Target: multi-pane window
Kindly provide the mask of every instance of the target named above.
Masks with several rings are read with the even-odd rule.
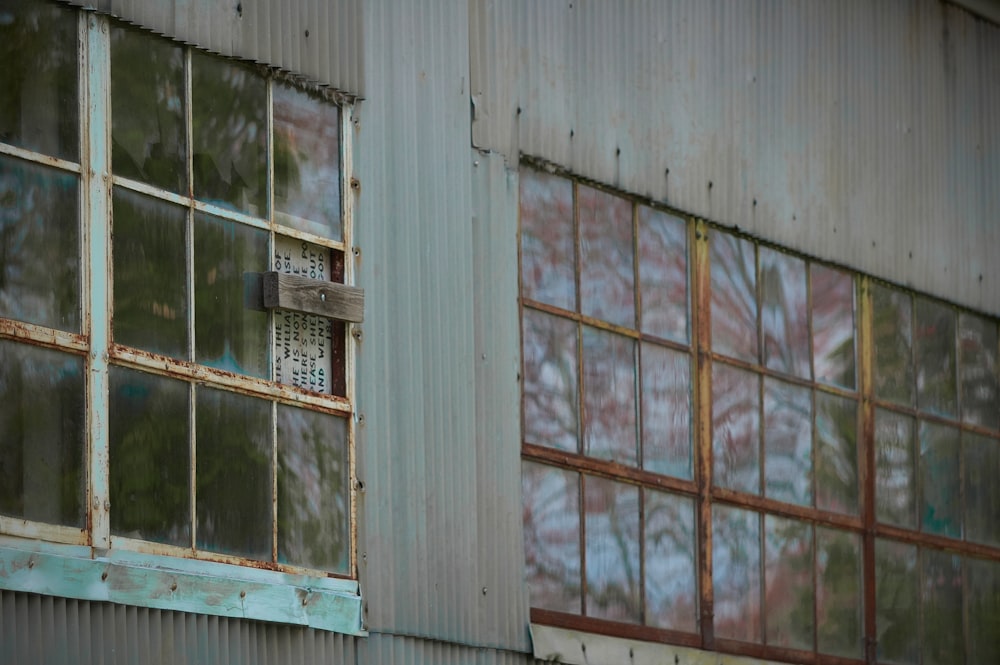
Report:
[[[353,575],[349,342],[345,323],[298,311],[265,308],[261,294],[262,274],[272,270],[324,282],[349,282],[350,223],[342,205],[343,109],[323,91],[300,86],[268,70],[207,54],[113,22],[44,2],[0,2],[0,82],[5,92],[0,98],[0,529],[4,534],[290,570]]]
[[[1000,495],[990,487],[1000,468],[1000,404],[997,321],[877,283],[868,278],[560,176],[523,168],[520,179],[520,255],[523,368],[523,478],[526,561],[533,621],[797,662],[980,663],[1000,658]]]

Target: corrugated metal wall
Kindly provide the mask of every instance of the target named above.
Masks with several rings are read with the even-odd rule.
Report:
[[[1000,123],[1000,28],[952,5],[933,0],[809,2],[796,1],[646,0],[624,4],[583,1],[553,2],[473,0],[471,32],[475,146],[502,152],[514,164],[521,153],[540,157],[579,174],[755,234],[778,243],[989,312],[1000,313]]]
[[[359,96],[363,95],[363,57],[362,0],[155,0],[63,0],[69,3],[102,11],[176,39],[227,56],[234,56],[274,66],[300,74],[313,81]]]

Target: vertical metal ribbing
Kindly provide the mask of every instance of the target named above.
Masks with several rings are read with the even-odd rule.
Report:
[[[91,13],[81,13],[82,94],[84,147],[81,162],[81,176],[86,210],[83,220],[84,245],[87,249],[85,301],[85,318],[90,345],[87,393],[88,408],[89,482],[88,508],[91,543],[96,548],[108,548],[110,544],[109,442],[108,437],[109,402],[108,353],[110,341],[111,266],[110,231],[111,193],[110,156],[110,51],[109,28],[107,18]]]
[[[712,573],[712,486],[711,341],[711,299],[708,226],[703,219],[689,226],[689,243],[694,250],[688,253],[692,260],[691,274],[693,278],[692,311],[692,346],[695,356],[694,414],[696,421],[694,439],[696,443],[695,460],[695,475],[698,488],[698,531],[699,535],[698,558],[700,601],[700,629],[703,649],[714,648],[714,599]]]

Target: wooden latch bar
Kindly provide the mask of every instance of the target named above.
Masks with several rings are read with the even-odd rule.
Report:
[[[364,291],[360,288],[337,283],[271,271],[262,273],[262,286],[263,306],[268,309],[285,309],[349,322],[358,323],[363,322],[364,302]]]

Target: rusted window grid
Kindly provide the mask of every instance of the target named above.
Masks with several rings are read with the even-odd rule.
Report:
[[[716,227],[712,223],[669,209],[669,214],[684,219],[687,227],[689,345],[643,332],[639,323],[642,298],[639,274],[638,208],[657,205],[632,201],[635,323],[631,327],[614,324],[582,313],[580,298],[581,261],[578,192],[581,182],[573,180],[573,209],[575,308],[571,310],[525,296],[523,276],[519,281],[522,324],[525,311],[543,312],[575,323],[578,373],[577,404],[585,410],[582,337],[583,325],[688,354],[691,361],[691,429],[694,479],[690,481],[642,469],[642,374],[639,368],[643,345],[635,344],[637,449],[635,466],[587,456],[581,449],[586,418],[581,414],[576,453],[522,441],[522,459],[578,473],[581,607],[580,615],[532,607],[531,618],[539,623],[618,636],[692,646],[750,656],[808,663],[877,663],[875,539],[887,539],[967,556],[1000,561],[1000,547],[922,532],[918,517],[916,527],[907,529],[878,522],[875,510],[875,452],[874,413],[877,408],[911,416],[918,422],[945,424],[961,432],[983,435],[1000,445],[999,431],[963,421],[960,378],[957,415],[952,418],[875,396],[873,380],[874,350],[871,289],[874,279],[850,270],[854,287],[855,386],[853,390],[767,368],[764,363],[761,307],[756,313],[758,363],[726,356],[712,349],[709,235]],[[728,505],[753,510],[759,522],[761,550],[764,546],[764,515],[793,518],[811,526],[813,593],[817,593],[817,525],[855,534],[860,538],[861,615],[863,647],[859,658],[838,657],[818,651],[818,600],[814,597],[813,649],[806,651],[763,644],[766,622],[761,627],[762,642],[755,643],[715,637],[714,630],[712,560],[712,505]],[[716,365],[738,368],[755,374],[760,395],[766,377],[809,389],[812,407],[810,429],[815,442],[817,394],[826,394],[853,400],[857,416],[857,515],[847,515],[764,497],[765,446],[760,442],[760,492],[756,495],[714,486],[712,476],[712,367]],[[588,475],[610,479],[644,489],[665,490],[696,499],[698,629],[694,633],[652,627],[645,624],[645,589],[641,593],[642,616],[638,624],[617,622],[587,616],[586,524],[584,491]],[[644,501],[639,504],[640,567],[645,580]],[[809,334],[813,332],[812,289],[807,286]],[[756,270],[759,276],[759,248],[769,246],[753,238]],[[759,400],[760,435],[764,437],[764,397]],[[812,496],[816,502],[816,465],[810,471]],[[519,276],[523,265],[521,230],[518,226]],[[759,603],[762,622],[767,621],[763,586]],[[763,585],[765,557],[761,551],[759,575]],[[760,305],[762,287],[758,279],[756,298]],[[774,246],[780,253],[797,256],[794,252]],[[586,185],[622,196],[597,184]],[[823,264],[801,256],[807,265]],[[522,428],[525,432],[525,413],[522,399]],[[961,506],[965,510],[964,481]],[[812,366],[813,344],[808,347]]]

